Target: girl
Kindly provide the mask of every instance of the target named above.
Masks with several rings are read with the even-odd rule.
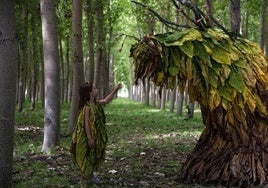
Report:
[[[110,102],[113,98],[113,97],[122,86],[119,84],[115,87],[111,93],[103,99],[99,100],[95,99],[98,95],[99,91],[93,84],[86,82],[80,86],[79,95],[80,95],[79,106],[79,114],[77,120],[75,129],[73,133],[72,139],[71,150],[72,158],[78,165],[81,171],[82,177],[85,179],[89,179],[93,177],[93,172],[102,164],[105,159],[105,152],[107,141],[107,136],[105,124],[105,116],[102,105]]]

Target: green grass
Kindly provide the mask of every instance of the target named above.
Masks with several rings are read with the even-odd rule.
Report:
[[[174,114],[154,108],[148,107],[127,99],[119,98],[108,104],[105,108],[109,141],[108,141],[106,160],[102,167],[98,171],[98,176],[102,179],[102,184],[95,187],[186,187],[178,182],[181,166],[187,155],[193,148],[204,127],[201,117],[199,109],[196,110],[194,118],[187,121],[183,120],[184,117],[180,117]],[[75,187],[89,187],[87,182],[80,179],[80,173],[78,168],[71,160],[69,151],[70,141],[71,137],[62,137],[60,146],[53,149],[50,155],[45,155],[41,153],[41,149],[43,140],[43,111],[40,104],[37,104],[37,109],[34,111],[27,110],[28,107],[26,103],[24,112],[16,113],[16,124],[15,135],[13,187]],[[62,120],[61,135],[66,135],[70,105],[65,103],[62,107],[61,118]]]

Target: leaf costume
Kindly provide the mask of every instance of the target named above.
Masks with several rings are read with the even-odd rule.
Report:
[[[84,121],[85,111],[86,105],[80,111],[72,137],[71,150],[72,158],[78,165],[81,171],[84,178],[89,179],[94,171],[98,169],[98,168],[103,162],[105,158],[105,151],[108,138],[105,125],[106,120],[103,108],[101,104],[87,103],[89,107],[90,111],[89,122],[91,136],[95,141],[95,147],[93,150],[89,147],[85,127]]]

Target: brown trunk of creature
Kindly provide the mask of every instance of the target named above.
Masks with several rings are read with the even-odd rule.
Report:
[[[220,106],[213,111],[209,111],[207,107],[201,106],[203,120],[206,127],[193,151],[189,155],[182,168],[182,172],[181,177],[183,182],[188,183],[197,182],[195,183],[208,184],[215,183],[227,186],[246,186],[252,184],[262,184],[266,178],[268,166],[268,137],[267,132],[268,118],[260,115],[257,112],[251,113],[249,109],[245,111],[241,111],[238,106],[232,106],[232,111],[226,111],[221,104]],[[260,83],[259,84],[258,91],[262,99],[265,99],[266,107],[268,104],[268,91],[263,90]],[[239,94],[237,97],[237,103],[243,98]],[[233,115],[238,113],[241,117]]]

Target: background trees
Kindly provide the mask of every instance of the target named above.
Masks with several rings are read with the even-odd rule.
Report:
[[[7,83],[4,76],[13,75],[8,85],[12,87],[14,77],[18,81],[16,92],[18,111],[23,111],[23,103],[28,100],[32,102],[31,110],[34,110],[35,102],[39,100],[48,102],[51,108],[47,108],[46,113],[51,109],[55,109],[56,137],[52,136],[49,140],[59,136],[59,123],[57,123],[59,116],[59,99],[62,103],[71,101],[77,86],[73,80],[75,76],[73,72],[76,68],[75,50],[79,50],[79,63],[83,65],[83,73],[78,73],[83,79],[98,83],[104,95],[115,81],[123,82],[130,97],[147,105],[157,106],[164,110],[167,104],[171,105],[170,112],[174,110],[172,106],[177,108],[177,113],[182,114],[182,103],[189,105],[187,92],[178,94],[162,87],[161,93],[162,97],[158,98],[160,89],[148,80],[144,83],[139,82],[138,86],[133,86],[133,67],[129,55],[130,46],[139,38],[147,35],[172,31],[163,22],[159,22],[157,17],[145,9],[127,0],[101,0],[102,4],[95,0],[79,1],[83,11],[74,8],[72,1],[57,1],[55,8],[56,14],[51,14],[57,21],[54,26],[53,39],[53,48],[46,48],[46,39],[41,37],[40,1],[23,0],[23,1],[15,0],[16,22],[8,15],[11,21],[5,22],[1,19],[3,25],[9,23],[16,23],[19,43],[18,49],[19,55],[18,78],[15,72],[14,58],[8,67],[6,63],[0,63],[0,71],[3,71],[1,84]],[[267,55],[268,46],[267,33],[267,10],[266,1],[240,0],[241,21],[239,31],[242,35],[253,41],[258,42]],[[173,21],[184,27],[193,25],[190,20],[184,19],[181,15],[186,14],[191,18],[195,15],[182,9],[175,9],[170,0],[162,1],[147,0],[149,1],[140,1],[152,8],[164,19]],[[235,1],[195,0],[201,9],[208,14],[213,14],[214,18],[226,28],[231,29],[230,3]],[[46,54],[47,50],[53,50],[57,51],[51,60],[56,67],[43,67],[49,65],[43,58],[51,58]],[[80,17],[78,22],[82,24],[77,28],[72,28],[72,21],[78,13]],[[46,87],[46,91],[50,91],[51,96],[47,96],[50,100],[44,98],[44,90],[51,78],[52,83],[51,88]],[[6,97],[1,97],[1,104],[12,106],[12,88],[11,91],[10,100],[4,101]],[[6,131],[10,132],[8,140],[12,137],[12,130],[0,129],[0,135],[6,135]],[[3,10],[11,8],[12,1],[4,1]],[[13,30],[5,26],[1,27],[11,30],[5,31],[13,36]],[[11,50],[13,58],[17,57],[15,51]],[[6,11],[1,11],[0,14],[6,15]],[[7,45],[2,41],[0,45]],[[12,44],[10,49],[16,48]],[[5,84],[2,88],[8,88]],[[5,104],[11,101],[11,105]],[[3,57],[0,62],[4,62]],[[75,45],[78,40],[78,46]],[[45,47],[43,52],[43,44]]]
[[[14,1],[9,0],[0,1],[0,66],[0,80],[1,78],[0,87],[0,148],[0,187],[11,187],[12,182],[12,178],[13,146],[14,124],[15,103],[16,87],[17,64],[18,60],[17,37],[15,24],[15,20]]]
[[[88,80],[92,82],[96,82],[103,95],[112,87],[115,80],[124,83],[128,96],[147,105],[157,106],[164,110],[169,103],[171,113],[175,110],[180,116],[182,113],[182,104],[188,105],[193,108],[193,104],[188,104],[188,98],[187,93],[181,94],[176,94],[176,87],[173,91],[163,88],[161,89],[162,98],[157,97],[160,90],[148,80],[144,83],[140,82],[137,86],[133,86],[133,69],[129,54],[130,46],[139,38],[146,35],[171,31],[163,22],[159,22],[159,18],[151,13],[146,9],[131,2],[126,0],[121,1],[115,0],[104,0],[100,3],[93,0],[83,1],[79,1],[79,9],[75,9],[77,1],[73,2],[69,1],[58,1],[56,5],[57,25],[60,69],[58,73],[61,83],[59,87],[61,93],[60,98],[62,103],[72,101],[74,106],[77,96],[77,86],[84,80]],[[35,101],[39,100],[44,101],[44,68],[41,32],[41,22],[39,6],[39,1],[34,1],[30,3],[26,0],[24,1],[15,1],[16,9],[16,13],[19,41],[19,72],[17,93],[18,111],[23,110],[23,102],[26,100],[31,100],[33,110]],[[234,10],[240,10],[240,16],[236,19],[241,21],[236,29],[244,36],[254,41],[259,42],[263,50],[267,52],[267,31],[265,30],[267,21],[267,8],[264,1],[249,1],[241,0]],[[231,29],[233,27],[230,20],[234,20],[231,15],[239,15],[239,14],[230,14],[235,1],[214,1],[200,0],[194,2],[199,5],[200,9],[209,15],[213,15],[216,20],[225,27]],[[158,2],[151,0],[149,1],[143,1],[163,18],[163,19],[173,21],[177,24],[183,26],[181,28],[193,25],[190,19],[183,18],[183,14],[188,15],[189,18],[194,18],[193,14],[184,10],[180,7],[176,10],[172,5],[172,1],[168,1]],[[74,121],[75,111],[72,106],[69,123],[70,131]],[[78,21],[73,20],[79,15]],[[72,21],[78,24],[72,26]],[[78,82],[76,77],[80,77]]]

